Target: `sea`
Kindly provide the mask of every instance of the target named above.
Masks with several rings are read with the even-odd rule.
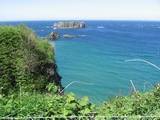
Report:
[[[79,37],[71,38],[64,38],[62,37],[56,41],[49,41],[55,47],[56,61],[58,66],[58,70],[62,78],[62,83],[65,88],[65,92],[68,93],[73,92],[79,97],[88,96],[91,102],[97,103],[101,103],[106,100],[111,99],[116,96],[123,96],[132,94],[134,91],[138,91],[145,92],[151,90],[156,84],[160,83],[160,21],[95,21],[85,21],[86,28],[82,29],[73,29],[53,30],[53,24],[57,21],[29,21],[7,22],[0,22],[0,25],[14,25],[23,24],[33,29],[33,31],[41,37],[46,37],[52,32],[58,32],[62,36],[65,34],[76,35]]]

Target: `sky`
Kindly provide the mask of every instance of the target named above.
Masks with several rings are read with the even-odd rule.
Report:
[[[0,21],[7,21],[28,20],[67,20],[71,19],[76,20],[160,20],[160,0],[0,0]]]

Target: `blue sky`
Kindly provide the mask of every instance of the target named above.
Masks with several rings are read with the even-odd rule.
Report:
[[[116,19],[125,20],[160,20],[160,0],[0,0],[0,21],[24,20],[45,20],[66,19],[91,19],[110,20],[118,20]]]

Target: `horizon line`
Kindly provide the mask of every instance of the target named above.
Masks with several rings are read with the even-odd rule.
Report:
[[[25,20],[0,20],[0,22],[20,22],[35,21],[160,21],[160,19],[27,19],[29,20],[25,19],[27,20],[23,19]]]

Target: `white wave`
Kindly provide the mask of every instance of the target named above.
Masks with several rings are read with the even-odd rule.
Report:
[[[98,29],[103,29],[105,27],[103,26],[97,26]]]
[[[52,28],[55,30],[58,28],[54,27]]]
[[[46,26],[46,28],[50,28],[50,26]]]
[[[159,67],[156,65],[146,60],[142,59],[128,59],[130,60],[125,60],[125,62],[143,62],[148,64],[160,71],[160,67]]]

